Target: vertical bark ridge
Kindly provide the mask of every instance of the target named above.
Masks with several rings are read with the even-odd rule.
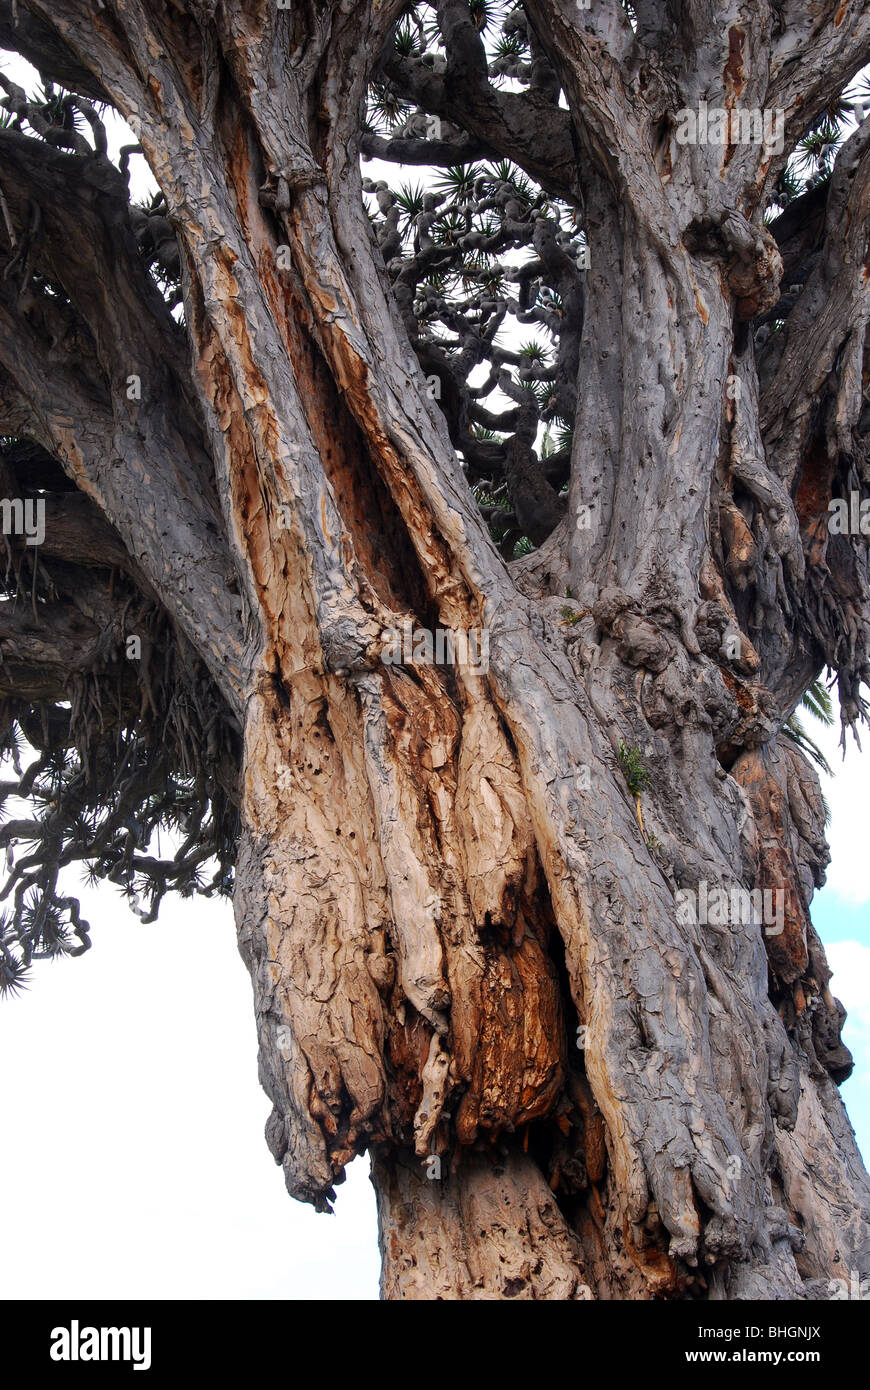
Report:
[[[528,4],[533,23],[566,39],[557,65],[602,199],[580,349],[597,401],[579,402],[569,518],[529,571],[526,599],[496,553],[402,330],[361,206],[356,126],[368,71],[350,60],[360,47],[380,52],[400,7],[328,6],[309,24],[264,5],[198,7],[192,19],[121,0],[85,35],[75,5],[34,3],[99,75],[137,132],[168,202],[184,251],[186,312],[214,466],[248,612],[243,815],[236,907],[240,944],[253,977],[263,1083],[274,1104],[267,1137],[292,1193],[324,1209],[354,1154],[373,1149],[387,1297],[502,1298],[813,1296],[817,1282],[867,1257],[866,1179],[830,1076],[843,1069],[838,1018],[807,912],[822,871],[814,787],[802,764],[776,752],[783,707],[759,675],[809,658],[764,647],[762,591],[751,623],[731,580],[763,552],[767,585],[799,581],[803,553],[785,472],[764,461],[764,419],[742,325],[776,305],[782,264],[772,238],[752,220],[777,165],[770,156],[676,150],[666,135],[676,78],[652,64],[638,93],[621,68],[633,50],[629,24],[610,11],[570,25],[556,2]],[[774,886],[790,891],[783,940],[766,939],[757,923],[702,924],[680,917],[676,894],[701,885]],[[384,659],[384,630],[404,625],[489,631],[490,671]],[[730,36],[717,78],[724,102],[765,91],[750,49],[766,32],[759,17]],[[619,750],[641,749],[652,781],[643,799],[627,785]],[[840,433],[855,414],[857,343],[850,343],[839,406]],[[369,533],[386,519],[396,547],[388,562]],[[564,578],[583,604],[566,635]],[[822,1188],[809,1182],[813,1143],[824,1149]],[[722,391],[729,376],[745,384],[735,405]],[[593,504],[591,528],[577,526],[580,507]]]

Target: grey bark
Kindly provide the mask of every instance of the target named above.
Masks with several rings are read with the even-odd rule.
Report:
[[[829,1279],[870,1262],[870,1188],[835,1083],[849,1068],[809,903],[827,864],[818,783],[808,764],[776,738],[780,725],[825,661],[838,671],[846,719],[856,720],[868,668],[866,550],[834,545],[820,527],[831,491],[858,471],[867,314],[868,122],[842,150],[822,225],[815,199],[771,235],[760,214],[785,158],[747,147],[677,146],[673,114],[684,103],[787,104],[794,129],[822,109],[870,55],[870,19],[859,4],[817,6],[811,23],[771,5],[639,5],[637,36],[620,7],[527,0],[541,79],[527,94],[495,92],[464,5],[439,3],[446,72],[387,57],[387,75],[422,109],[454,119],[477,146],[509,154],[553,194],[581,199],[593,263],[582,293],[582,331],[570,354],[577,399],[567,514],[544,492],[551,513],[530,559],[507,567],[493,544],[419,364],[362,205],[359,111],[403,7],[333,4],[309,20],[267,5],[103,6],[29,0],[22,48],[71,75],[84,68],[130,122],[160,185],[179,241],[189,359],[140,265],[105,168],[72,187],[74,154],[24,151],[24,136],[0,131],[4,188],[18,226],[27,226],[27,200],[45,203],[41,256],[90,330],[76,357],[43,358],[50,325],[30,318],[8,285],[1,292],[5,417],[52,452],[115,528],[132,560],[212,672],[245,734],[236,906],[240,945],[253,979],[263,1083],[274,1105],[266,1137],[293,1194],[326,1209],[353,1155],[373,1151],[387,1298],[820,1298]],[[490,632],[489,673],[384,664],[381,633],[405,622]],[[785,891],[784,933],[766,938],[758,924],[698,925],[680,918],[677,893],[704,884]],[[817,252],[778,345],[755,344],[748,325],[780,303],[784,266]],[[542,487],[520,433],[507,469],[518,524],[540,517]],[[119,395],[134,339],[150,392],[134,418]],[[620,743],[641,750],[650,785],[634,797],[619,762]],[[83,239],[102,248],[100,294],[87,295]],[[0,34],[15,26],[0,4]]]

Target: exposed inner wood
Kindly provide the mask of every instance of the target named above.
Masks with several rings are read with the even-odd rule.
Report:
[[[0,284],[0,327],[21,347],[0,349],[3,415],[52,455],[98,513],[100,555],[166,609],[209,670],[243,736],[235,907],[240,946],[253,980],[262,1082],[273,1104],[266,1138],[293,1195],[327,1211],[353,1157],[372,1153],[387,1298],[818,1298],[826,1281],[870,1260],[870,1187],[836,1086],[852,1068],[809,904],[828,861],[818,777],[777,731],[825,663],[837,670],[845,719],[856,722],[868,666],[867,559],[823,524],[859,435],[868,311],[870,122],[854,135],[822,209],[764,230],[759,215],[779,169],[759,146],[659,148],[677,82],[650,41],[644,72],[628,83],[636,39],[624,18],[533,0],[524,9],[569,106],[489,101],[463,5],[436,6],[454,64],[443,81],[412,66],[399,74],[434,112],[464,101],[463,130],[487,149],[509,136],[526,167],[561,197],[588,190],[591,262],[566,359],[579,382],[569,498],[542,484],[520,429],[507,467],[512,507],[538,549],[507,567],[467,486],[448,423],[429,393],[362,206],[359,115],[367,81],[403,10],[399,3],[328,6],[314,19],[259,3],[148,6],[29,0],[22,52],[43,52],[44,32],[130,122],[160,185],[179,244],[190,364],[171,318],[116,253],[97,306],[68,266],[70,245],[100,236],[112,188],[46,212],[42,255],[89,327],[78,369],[40,366],[51,329]],[[753,18],[712,34],[706,7],[691,5],[698,59],[684,89],[760,106],[785,102],[794,63]],[[0,642],[12,645],[13,690],[36,663],[30,698],[58,699],[71,655],[69,623],[34,631],[1,604]],[[387,632],[403,628],[488,633],[489,668],[383,659]],[[26,224],[29,199],[72,179],[68,156],[0,130],[18,192],[3,185],[16,225]],[[677,903],[702,887],[782,892],[782,925],[686,920]],[[774,310],[788,276],[817,249],[778,360],[760,369],[747,323]],[[83,497],[60,493],[52,555],[88,567]],[[117,617],[107,582],[95,577],[92,615],[75,616],[80,661]],[[823,50],[850,71],[870,54],[870,27],[850,4],[851,42],[827,26]],[[142,409],[117,408],[133,325],[141,323]],[[635,794],[621,764],[620,745],[637,749],[650,780]],[[541,107],[554,153],[542,164],[528,123]],[[832,98],[804,71],[811,104]]]

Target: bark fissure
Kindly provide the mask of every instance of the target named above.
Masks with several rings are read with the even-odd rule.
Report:
[[[27,0],[21,47],[88,92],[105,92],[132,126],[160,185],[177,238],[188,349],[145,270],[107,174],[46,220],[37,264],[64,288],[69,307],[21,306],[26,283],[0,287],[4,416],[50,451],[118,531],[116,562],[175,614],[245,728],[235,904],[240,946],[253,980],[263,1084],[273,1104],[266,1137],[292,1194],[327,1210],[350,1159],[371,1150],[389,1298],[807,1297],[870,1254],[870,1190],[834,1083],[848,1074],[841,1013],[808,908],[827,861],[817,780],[777,731],[825,660],[839,671],[845,720],[855,723],[868,670],[866,554],[819,531],[830,498],[867,472],[859,428],[866,385],[868,122],[842,149],[824,204],[809,194],[768,231],[759,214],[783,162],[758,146],[679,146],[675,112],[691,101],[793,105],[793,45],[775,41],[769,8],[732,5],[713,23],[708,7],[636,5],[637,34],[619,7],[581,13],[558,0],[527,0],[533,75],[524,94],[499,91],[467,6],[448,0],[436,7],[445,54],[440,68],[392,51],[402,5],[332,4],[306,18],[262,3],[156,6],[121,0],[87,13],[69,0]],[[364,213],[360,152],[401,158],[406,136],[382,143],[358,129],[368,82],[385,78],[422,110],[455,121],[461,134],[427,142],[433,163],[503,151],[578,212],[593,260],[582,279],[537,204],[524,242],[559,289],[566,321],[553,379],[574,426],[569,497],[560,497],[533,448],[540,413],[501,364],[513,439],[498,452],[515,522],[539,547],[526,562],[504,564],[454,448],[490,418],[484,406],[440,411],[426,385],[431,363],[460,390],[449,360],[410,328],[423,260],[404,283]],[[19,230],[81,160],[0,130],[16,182],[9,206]],[[752,919],[700,921],[683,911],[687,894],[783,892],[782,931]],[[864,57],[869,35],[856,4],[839,25],[823,6],[810,33],[844,83]],[[69,621],[34,638],[4,609],[0,625],[40,674],[31,695],[55,699]],[[67,238],[107,245],[110,229],[120,242],[96,296],[60,262]],[[413,637],[438,630],[487,635],[488,662],[438,663]],[[132,514],[130,480],[146,469],[160,498],[184,499],[172,536]],[[121,398],[139,302],[152,307],[138,358],[152,395],[133,416]],[[52,313],[81,333],[82,363],[41,361]],[[56,558],[89,562],[73,525],[53,537]],[[834,90],[803,75],[808,114]],[[200,570],[188,607],[178,591],[192,565]],[[503,195],[500,233],[520,217]]]

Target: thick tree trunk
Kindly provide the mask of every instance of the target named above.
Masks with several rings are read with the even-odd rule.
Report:
[[[819,601],[818,646],[800,647],[788,619],[731,600],[761,530],[780,583],[804,579],[804,549],[785,464],[772,462],[763,430],[773,408],[762,390],[745,321],[775,304],[783,265],[774,240],[755,221],[770,166],[755,147],[737,150],[725,175],[719,150],[653,145],[656,92],[633,99],[595,26],[551,2],[527,6],[581,124],[577,169],[557,172],[587,190],[592,268],[586,284],[570,512],[546,543],[510,574],[494,548],[394,305],[361,202],[358,123],[368,73],[358,56],[381,54],[402,5],[330,5],[312,27],[270,5],[201,6],[160,20],[133,0],[87,15],[67,0],[27,5],[93,73],[134,128],[164,192],[183,248],[185,307],[202,418],[249,620],[239,675],[223,682],[244,729],[243,825],[235,894],[239,941],[254,982],[262,1081],[274,1105],[267,1138],[292,1194],[325,1209],[354,1154],[372,1151],[387,1298],[821,1297],[828,1280],[870,1264],[870,1188],[835,1084],[849,1069],[826,965],[807,910],[827,860],[817,778],[775,733],[850,616],[855,689],[865,660],[866,614],[854,594]],[[489,670],[383,661],[384,630],[413,626],[488,633]],[[681,895],[705,885],[784,891],[783,931],[769,936],[757,921],[699,924],[680,911]],[[777,100],[751,50],[759,34],[742,20],[744,101]],[[650,783],[635,799],[619,760],[620,744],[639,750]],[[720,70],[689,73],[685,87],[707,92],[737,79]],[[733,495],[737,482],[763,516],[752,537]],[[777,379],[797,385],[803,370],[790,341]],[[866,219],[867,159],[847,194]],[[119,501],[111,516],[125,541],[135,526]],[[290,46],[275,43],[275,26],[290,25]]]

